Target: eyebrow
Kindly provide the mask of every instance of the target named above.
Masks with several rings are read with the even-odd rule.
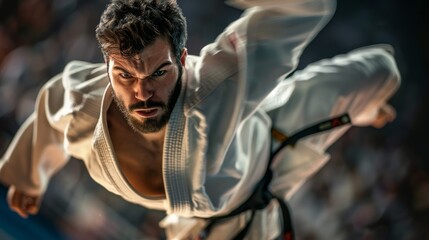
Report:
[[[129,71],[122,67],[118,66],[113,66],[112,70],[117,70],[128,73]]]
[[[152,72],[152,74],[166,66],[172,65],[172,62],[168,60],[166,61],[159,66],[159,67],[155,69],[156,70]]]
[[[172,65],[172,62],[168,60],[164,62],[157,67],[153,73],[157,71],[166,66]],[[128,73],[130,72],[123,67],[119,66],[113,66],[112,70],[117,70]]]

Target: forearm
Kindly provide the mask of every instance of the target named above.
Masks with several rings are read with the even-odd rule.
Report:
[[[360,126],[369,125],[376,117],[378,109],[383,106],[397,89],[400,83],[400,76],[393,57],[389,52],[377,47],[373,47],[362,50],[356,50],[345,55],[341,55],[331,59],[323,60],[308,66],[280,84],[276,92],[281,94],[281,88],[291,88],[289,83],[293,81],[293,93],[287,98],[283,104],[276,103],[278,108],[270,112],[275,127],[289,135],[315,122],[345,113],[350,115],[352,123]],[[324,150],[344,133],[347,127],[344,127],[311,137],[306,141],[310,141]],[[267,110],[271,106],[266,105]],[[273,95],[273,99],[277,96]],[[268,98],[266,102],[270,102]]]
[[[311,85],[312,90],[307,90],[315,93],[319,98],[319,104],[313,103],[328,112],[332,116],[348,112],[354,125],[363,126],[368,126],[376,117],[378,111],[398,89],[400,84],[400,74],[393,56],[391,52],[378,45],[358,49],[345,54],[337,56],[330,60],[323,60],[317,63],[311,65],[305,70],[293,77],[297,80],[297,85],[307,85],[303,82],[308,81],[308,85]],[[322,100],[327,98],[331,95],[331,100]],[[321,101],[324,101],[323,107]]]
[[[33,113],[23,124],[15,135],[12,141],[8,147],[4,155],[2,156],[0,164],[0,179],[3,184],[10,185],[17,185],[19,189],[24,189],[30,192],[33,192],[40,187],[37,186],[39,185],[38,181],[34,182],[29,176],[31,171],[29,162],[31,158],[31,149],[33,130],[33,125],[35,116]]]
[[[46,189],[52,175],[56,172],[68,161],[63,149],[63,133],[52,127],[48,119],[49,111],[45,108],[49,105],[46,85],[40,92],[36,105],[36,110],[24,123],[16,134],[12,142],[1,160],[0,169],[0,178],[3,183],[15,186],[18,190],[31,195],[41,195]],[[51,101],[62,102],[57,99],[51,99]]]
[[[356,126],[371,126],[379,115],[392,95],[398,90],[401,81],[401,77],[394,58],[392,50],[390,46],[385,47],[377,46],[369,46],[369,47],[352,51],[351,54],[356,54],[357,56],[366,54],[368,56],[367,65],[368,73],[366,78],[364,77],[360,80],[362,83],[352,96],[355,98],[354,102],[350,104],[351,111],[349,111],[352,116],[352,123]],[[362,101],[364,104],[358,104],[361,99],[365,99],[368,101]],[[358,77],[353,81],[359,81]],[[359,67],[358,63],[356,67],[358,69]]]
[[[288,135],[319,121],[348,112],[354,125],[367,125],[376,118],[376,113],[396,91],[400,83],[400,76],[392,55],[382,48],[374,47],[359,49],[346,54],[312,64],[303,70],[298,72],[277,89],[276,93],[282,93],[281,89],[293,89],[293,93],[286,99],[287,103],[269,113],[273,121],[273,126]],[[320,169],[328,161],[328,155],[323,155],[324,151],[340,137],[350,126],[345,126],[320,134],[316,134],[302,140],[293,147],[289,147],[281,152],[274,163],[273,167],[275,176],[272,186],[275,192],[286,198],[290,198],[297,188]],[[287,81],[294,81],[294,85],[290,86]]]

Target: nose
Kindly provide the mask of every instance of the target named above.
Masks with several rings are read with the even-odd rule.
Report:
[[[149,100],[154,94],[154,87],[150,80],[148,79],[139,79],[136,84],[134,91],[135,92],[135,96],[138,100],[145,101]]]

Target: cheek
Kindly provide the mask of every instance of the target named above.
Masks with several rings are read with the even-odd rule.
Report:
[[[165,80],[164,93],[167,97],[167,99],[174,90],[178,81],[178,73],[179,75],[177,68],[169,77],[168,81],[166,81]]]
[[[111,85],[114,92],[116,96],[125,106],[129,105],[132,101],[133,94],[130,94],[130,93],[127,89],[120,85],[112,83]]]
[[[160,90],[159,93],[160,97],[165,101],[169,99],[170,96],[174,90],[175,89],[176,81],[169,81],[169,82],[162,85],[159,89]]]
[[[117,97],[121,97],[123,99],[128,97],[130,91],[129,87],[125,86],[118,81],[111,77],[110,78],[110,84]]]

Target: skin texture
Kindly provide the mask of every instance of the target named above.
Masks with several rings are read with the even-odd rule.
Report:
[[[162,38],[158,38],[140,54],[131,59],[126,59],[115,57],[109,58],[108,63],[109,67],[108,72],[113,90],[116,104],[111,105],[108,111],[108,127],[115,153],[124,176],[137,193],[145,197],[156,198],[165,198],[165,192],[162,171],[162,157],[166,123],[180,91],[180,81],[182,73],[180,69],[185,63],[187,54],[186,49],[183,49],[179,65],[176,61],[168,41]],[[123,139],[133,139],[133,141],[123,141]]]
[[[164,183],[162,173],[162,153],[164,144],[165,126],[173,107],[177,100],[178,88],[182,77],[180,67],[185,64],[187,53],[184,48],[180,60],[180,64],[176,62],[175,57],[168,41],[162,38],[157,38],[154,43],[149,46],[140,54],[130,59],[125,59],[113,56],[108,59],[108,73],[113,90],[116,104],[112,104],[107,112],[109,131],[115,152],[121,169],[128,182],[137,193],[145,197],[158,198],[165,197]]]
[[[145,133],[151,133],[158,132],[164,127],[167,122],[180,90],[180,71],[177,65],[169,43],[164,38],[158,38],[140,54],[128,59],[115,55],[108,58],[108,71],[110,80],[114,93],[114,98],[129,124],[136,132]]]

